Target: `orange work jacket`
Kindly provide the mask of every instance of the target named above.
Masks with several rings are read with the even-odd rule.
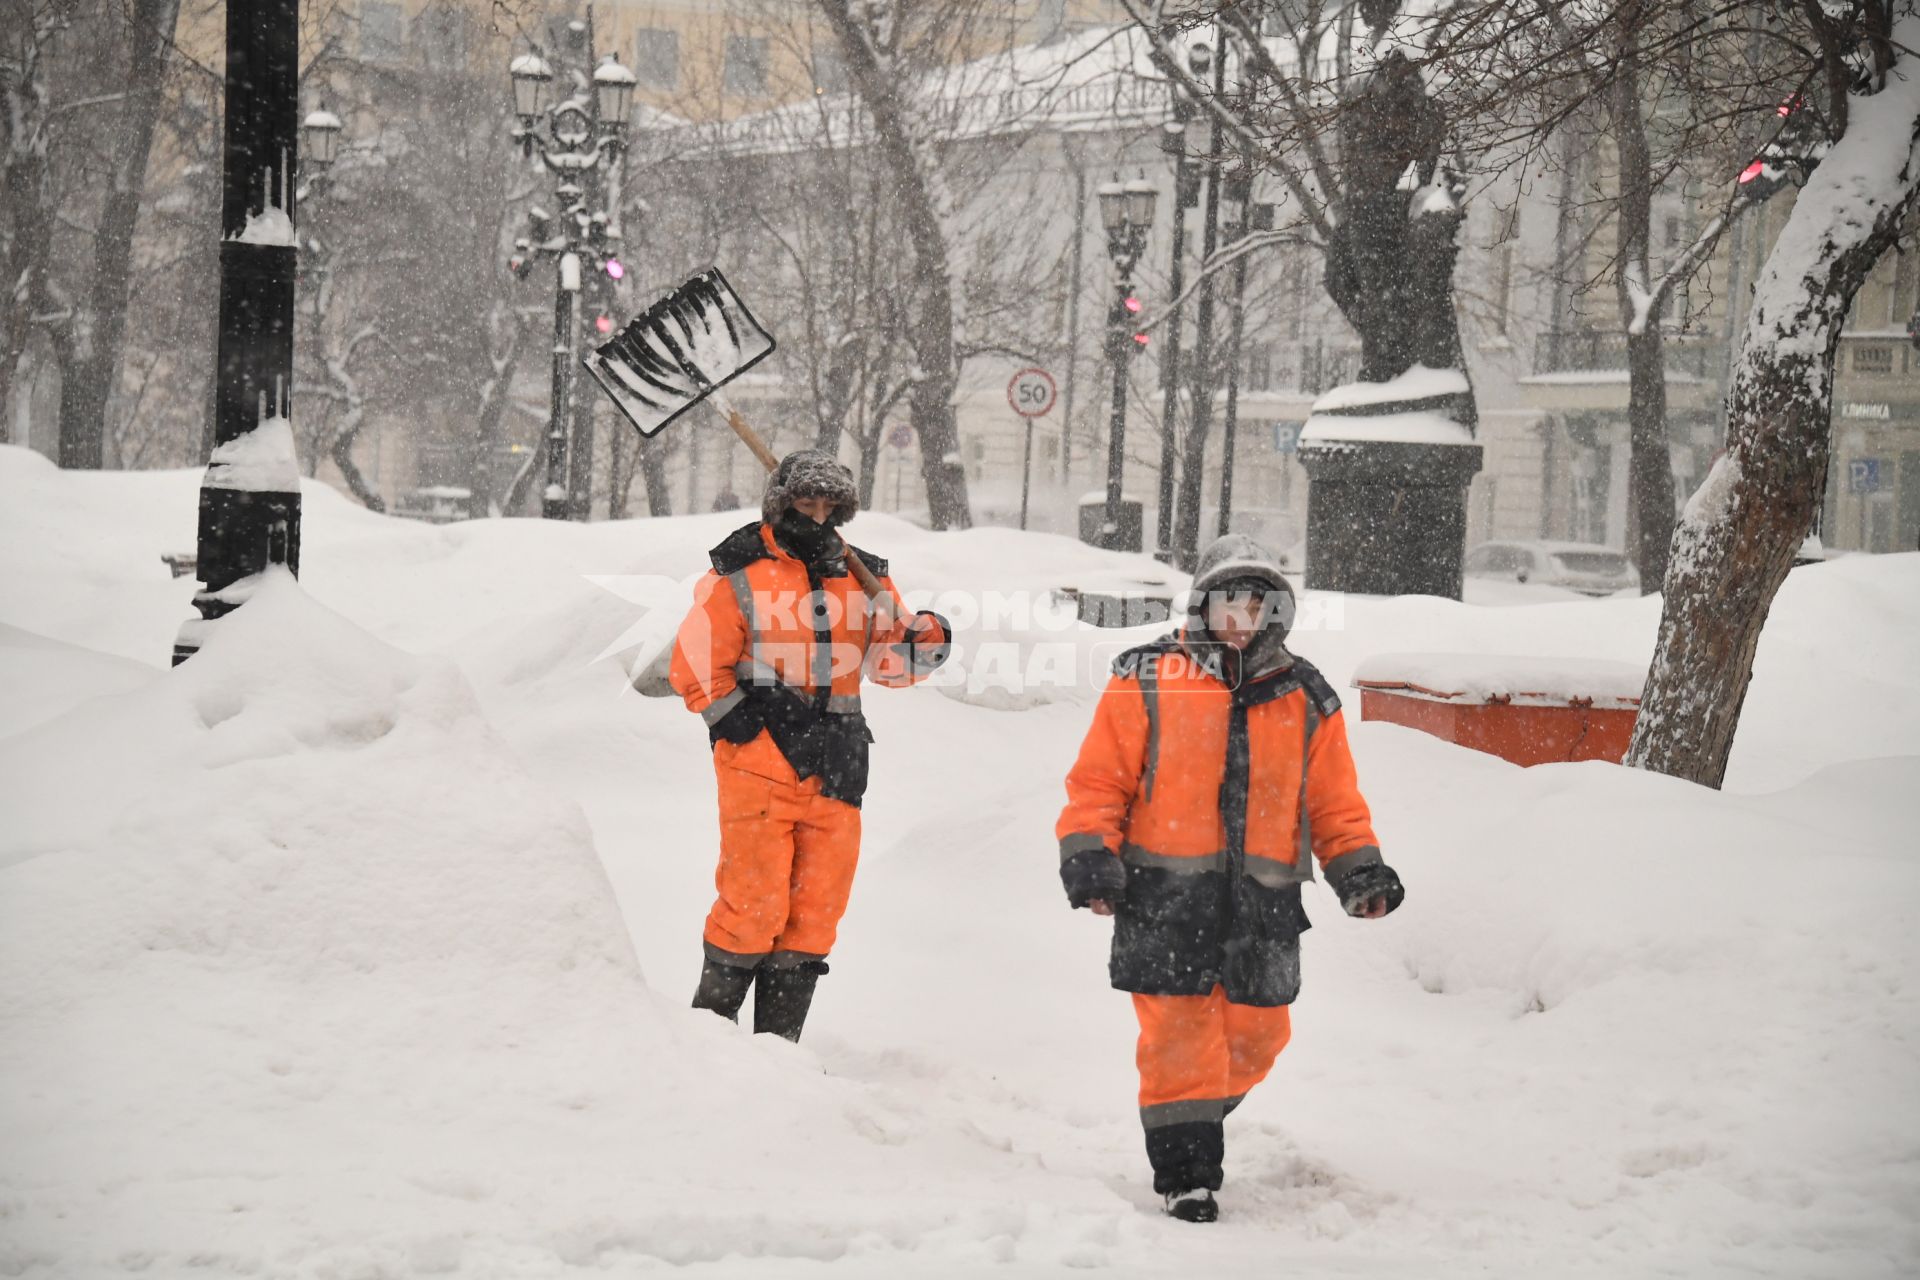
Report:
[[[1298,936],[1307,926],[1298,886],[1313,875],[1316,860],[1338,875],[1380,858],[1367,804],[1359,790],[1338,696],[1312,665],[1288,653],[1271,669],[1238,677],[1222,650],[1181,633],[1121,655],[1066,783],[1068,802],[1056,825],[1062,862],[1078,857],[1119,857],[1126,869],[1124,896],[1118,905],[1110,971],[1115,987],[1148,994],[1204,995],[1220,982],[1235,1003],[1271,1006],[1291,1002],[1299,986]]]

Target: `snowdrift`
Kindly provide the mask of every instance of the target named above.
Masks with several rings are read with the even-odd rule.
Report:
[[[513,520],[434,528],[374,516],[310,488],[303,580],[274,579],[184,668],[161,670],[192,585],[168,579],[157,555],[192,545],[193,474],[67,476],[19,450],[0,450],[0,696],[0,1275],[546,1276],[676,1266],[709,1275],[1247,1274],[1903,1276],[1920,1270],[1920,1006],[1912,833],[1920,816],[1920,677],[1902,660],[1920,623],[1920,556],[1850,558],[1791,574],[1764,636],[1727,793],[1595,764],[1520,769],[1391,725],[1354,725],[1361,776],[1408,905],[1378,925],[1346,921],[1315,886],[1294,1044],[1230,1126],[1225,1219],[1200,1233],[1155,1214],[1133,1111],[1132,1014],[1104,982],[1105,924],[1063,908],[1049,833],[1103,655],[1129,639],[1045,614],[979,609],[962,642],[1066,647],[1086,681],[1028,695],[979,665],[946,689],[873,692],[876,755],[861,879],[805,1045],[770,1044],[685,1008],[712,884],[711,779],[697,718],[628,685],[677,622],[683,585],[738,514],[577,527]],[[1531,592],[1528,607],[1310,596],[1297,645],[1341,685],[1360,661],[1391,650],[1647,661],[1657,601],[1566,602]],[[1167,587],[1156,565],[1003,529],[942,536],[867,514],[852,537],[892,560],[902,583],[951,611],[984,588]]]

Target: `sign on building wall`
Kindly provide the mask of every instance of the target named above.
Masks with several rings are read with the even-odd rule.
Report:
[[[1881,489],[1881,458],[1854,458],[1848,462],[1848,491],[1855,494],[1873,494]]]

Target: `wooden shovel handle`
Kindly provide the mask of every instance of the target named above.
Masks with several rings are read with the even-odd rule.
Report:
[[[893,597],[849,545],[844,557],[849,569],[870,601],[876,606],[876,627],[882,630],[891,630],[897,616]],[[761,436],[730,403],[721,402],[718,406],[726,416],[729,426],[770,473],[777,467],[779,460]]]

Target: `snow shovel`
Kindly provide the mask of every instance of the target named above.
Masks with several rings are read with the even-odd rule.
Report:
[[[709,400],[758,460],[771,472],[780,460],[719,389],[772,352],[776,344],[715,266],[693,277],[630,322],[620,333],[582,360],[588,371],[643,437],[651,437],[698,402]],[[875,608],[880,629],[890,630],[896,616],[891,595],[849,546],[845,554],[846,564]]]

